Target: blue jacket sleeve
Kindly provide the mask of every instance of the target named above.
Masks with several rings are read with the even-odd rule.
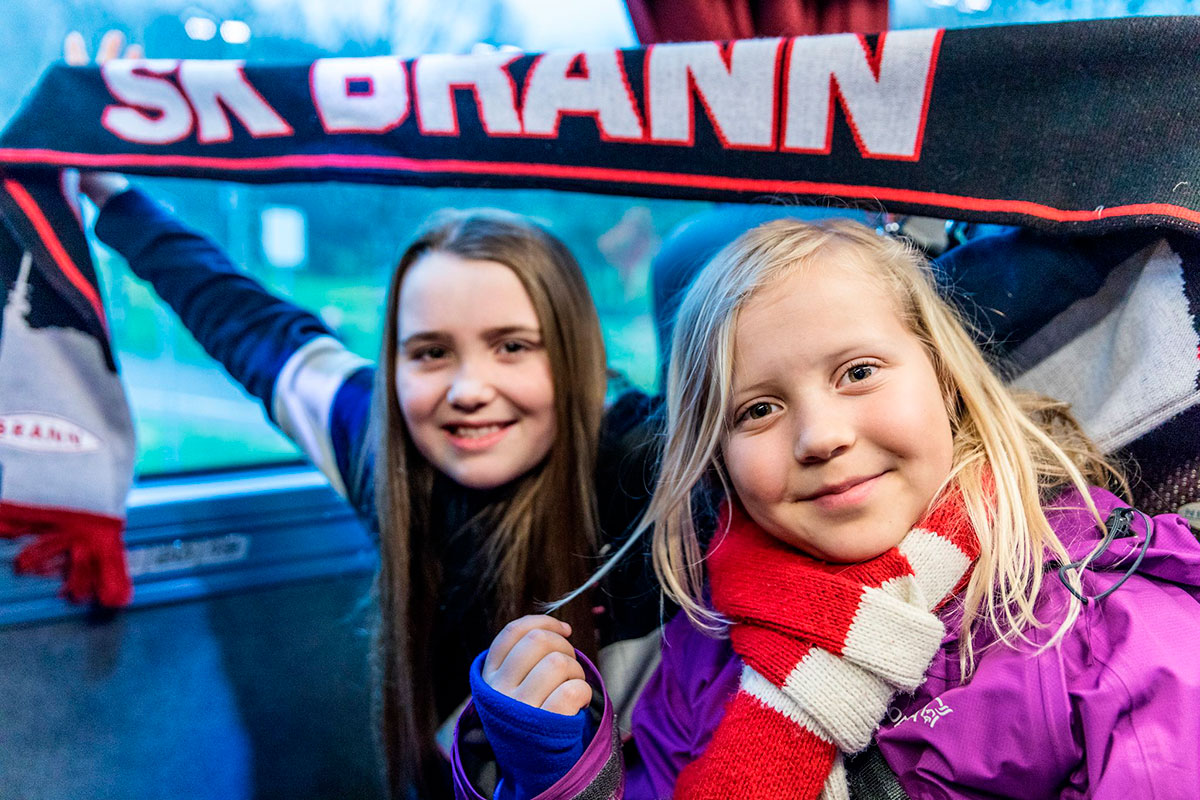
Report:
[[[470,674],[472,696],[486,737],[493,750],[501,777],[493,796],[494,800],[529,800],[551,786],[569,771],[581,758],[591,734],[587,707],[573,716],[566,716],[530,706],[500,693],[485,682],[480,674],[486,651],[478,656],[472,664]]]
[[[203,348],[227,369],[231,376],[262,402],[274,420],[272,395],[277,377],[290,356],[315,337],[333,334],[316,316],[268,292],[263,286],[237,269],[217,244],[180,222],[146,194],[132,188],[108,200],[94,226],[97,236],[124,257],[137,277],[149,282],[158,294],[174,311]]]

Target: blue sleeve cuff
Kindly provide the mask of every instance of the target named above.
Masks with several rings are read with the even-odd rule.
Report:
[[[470,669],[470,684],[474,702],[486,737],[495,755],[501,778],[494,795],[494,800],[529,800],[547,789],[568,772],[581,757],[592,734],[592,725],[587,707],[571,717],[533,707],[504,695],[487,684],[481,674],[486,651],[476,658]]]

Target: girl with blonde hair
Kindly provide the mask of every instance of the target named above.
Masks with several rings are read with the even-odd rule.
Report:
[[[1199,703],[1200,547],[1178,515],[1147,518],[1102,486],[1127,491],[1119,472],[1101,456],[1061,403],[1009,391],[983,358],[955,311],[937,295],[927,263],[908,246],[850,222],[815,226],[786,219],[752,229],[720,253],[698,277],[679,310],[669,371],[667,433],[659,480],[640,531],[652,530],[655,565],[666,593],[685,610],[665,630],[662,662],[633,715],[634,757],[624,778],[625,797],[746,798],[846,798],[859,772],[846,761],[871,746],[896,791],[915,797],[1071,797],[1194,796],[1200,781],[1200,717],[1179,711]],[[546,617],[527,617],[509,626],[471,668],[476,705],[500,766],[502,797],[610,796],[619,779],[604,716],[590,739],[585,704],[598,682],[569,646],[565,627]],[[562,723],[554,747],[506,721],[515,716],[549,719],[577,712],[579,745],[563,748]],[[695,522],[713,498],[720,507],[716,532],[706,537]]]

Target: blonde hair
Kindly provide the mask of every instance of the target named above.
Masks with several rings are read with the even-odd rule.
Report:
[[[734,335],[740,311],[758,291],[803,267],[825,268],[833,251],[847,268],[861,270],[880,283],[894,301],[900,318],[925,347],[942,389],[954,438],[952,469],[933,502],[952,486],[960,489],[982,551],[963,596],[961,659],[964,677],[974,669],[973,632],[982,621],[1000,641],[1027,640],[1022,631],[1045,625],[1035,614],[1046,549],[1064,563],[1071,560],[1046,518],[1043,504],[1067,485],[1079,489],[1090,512],[1100,520],[1087,485],[1112,483],[1128,493],[1126,482],[1081,431],[1065,404],[1009,390],[984,358],[958,312],[939,296],[931,269],[922,255],[904,241],[885,237],[859,224],[842,220],[816,225],[781,219],[752,229],[717,254],[699,275],[681,305],[675,327],[667,383],[667,431],[658,484],[638,532],[654,528],[653,563],[666,593],[702,628],[718,632],[725,622],[704,603],[704,555],[696,524],[699,496],[719,486],[727,497],[731,493],[720,455],[730,413]],[[1050,644],[1058,641],[1079,614],[1079,601],[1074,598]]]
[[[513,481],[505,495],[467,523],[484,526],[485,584],[478,591],[494,591],[493,633],[506,621],[537,609],[548,598],[557,597],[585,580],[598,538],[594,478],[606,387],[605,352],[597,313],[581,270],[568,248],[548,231],[516,215],[500,211],[472,211],[441,216],[406,249],[390,279],[372,420],[376,440],[375,497],[380,526],[380,564],[375,586],[380,612],[374,644],[381,741],[391,796],[405,796],[413,786],[424,796],[438,780],[439,758],[433,738],[437,725],[432,684],[447,678],[432,672],[433,629],[442,571],[432,539],[439,510],[432,507],[435,468],[418,452],[401,414],[394,378],[398,353],[397,323],[402,281],[409,268],[430,252],[450,253],[461,258],[494,261],[509,267],[521,282],[537,314],[552,376],[556,425],[554,441],[544,462]],[[576,647],[595,657],[595,628],[590,606],[580,601],[559,614],[572,625]]]

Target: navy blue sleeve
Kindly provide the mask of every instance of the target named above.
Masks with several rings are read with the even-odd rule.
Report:
[[[551,786],[569,771],[582,756],[591,735],[589,712],[586,707],[573,716],[566,716],[530,706],[501,694],[483,680],[481,670],[487,651],[483,652],[471,663],[470,684],[474,703],[486,737],[495,755],[501,778],[493,796],[494,800],[529,800]]]
[[[272,394],[276,379],[288,358],[301,346],[317,336],[333,334],[315,315],[267,291],[261,284],[239,270],[213,241],[183,224],[142,191],[133,188],[108,200],[94,225],[97,236],[123,256],[138,277],[149,282],[201,345],[236,381],[261,400],[273,420]]]

